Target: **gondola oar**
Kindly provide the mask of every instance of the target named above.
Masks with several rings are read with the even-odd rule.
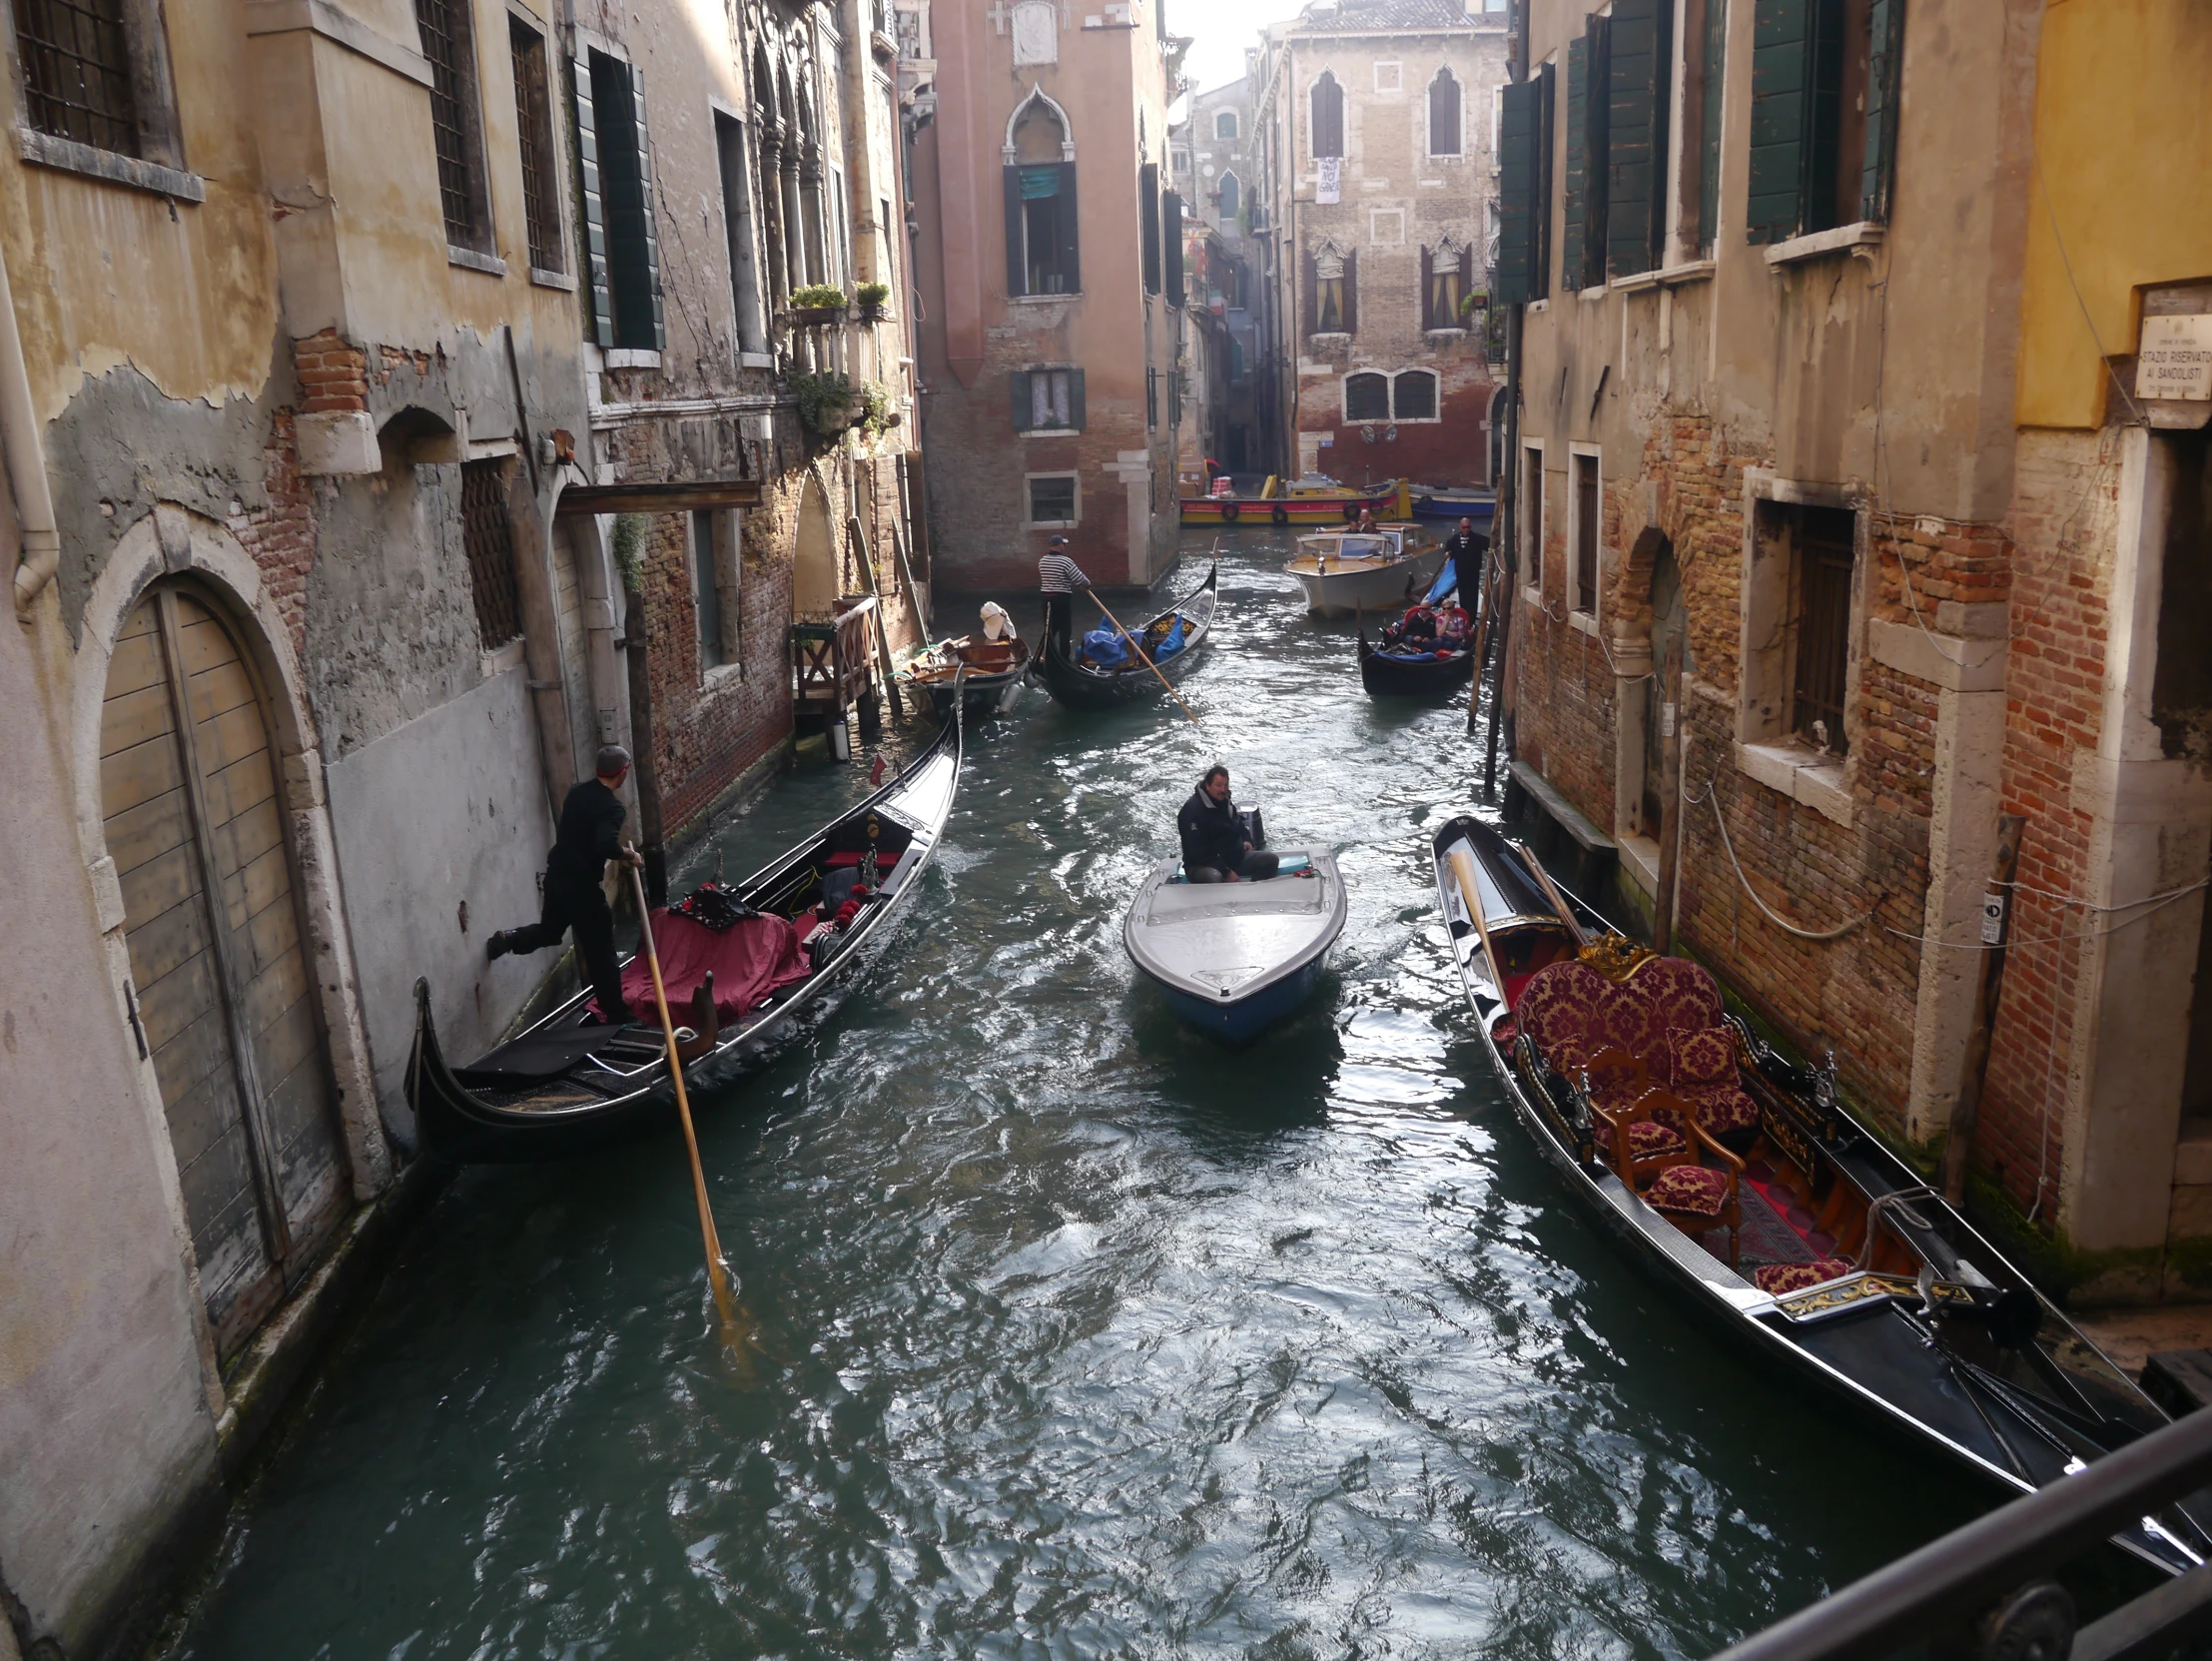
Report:
[[[639,912],[642,948],[645,954],[664,1037],[679,1116],[689,1158],[704,1245],[709,1279],[718,1312],[722,1318],[725,1340],[734,1347],[737,1323],[735,1302],[712,1215],[686,1091],[683,1068],[650,925],[649,908],[637,866],[629,868]]]
[[[1087,587],[1085,591],[1138,658],[1159,680],[1163,687],[1196,727],[1202,724],[1176,693],[1159,668],[1091,589]]]

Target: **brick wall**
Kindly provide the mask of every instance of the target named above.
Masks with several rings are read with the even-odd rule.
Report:
[[[266,505],[231,515],[228,527],[260,568],[267,589],[287,627],[296,662],[305,658],[307,590],[317,551],[318,531],[313,485],[300,473],[294,412],[289,406],[277,409],[264,452]]]

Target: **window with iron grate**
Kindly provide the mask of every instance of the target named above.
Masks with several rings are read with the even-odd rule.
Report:
[[[513,542],[506,506],[502,459],[461,463],[463,545],[469,569],[470,586],[483,650],[494,650],[521,635]]]
[[[556,275],[565,271],[565,248],[561,229],[546,52],[544,37],[517,18],[510,17],[510,44],[516,95],[518,136],[530,267]]]
[[[18,0],[17,25],[28,120],[36,130],[135,158],[141,151],[125,0]]]
[[[1793,684],[1792,729],[1818,746],[1840,755],[1847,752],[1845,701],[1849,646],[1850,598],[1854,559],[1855,515],[1846,509],[1798,506],[1793,529],[1797,622]]]
[[[489,253],[489,222],[477,113],[473,45],[468,0],[414,0],[422,51],[432,72],[429,99],[441,206],[448,245]]]

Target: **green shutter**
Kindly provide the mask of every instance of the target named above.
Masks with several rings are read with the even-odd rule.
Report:
[[[1070,387],[1070,414],[1071,425],[1078,431],[1085,430],[1087,423],[1085,373],[1081,368],[1069,371]]]
[[[1779,242],[1802,233],[1809,217],[1808,188],[1813,146],[1815,40],[1820,0],[1755,0],[1747,238],[1752,243]]]
[[[1704,41],[1702,67],[1701,154],[1699,241],[1701,253],[1711,253],[1718,235],[1721,182],[1721,147],[1725,90],[1728,0],[1704,0]]]
[[[1536,78],[1540,89],[1536,115],[1536,186],[1532,210],[1532,297],[1546,299],[1552,291],[1553,277],[1554,235],[1553,204],[1557,194],[1557,132],[1558,110],[1557,65],[1545,64]]]
[[[1345,334],[1354,335],[1357,331],[1357,249],[1346,251],[1343,258],[1342,295],[1342,329]]]
[[[1033,406],[1030,371],[1014,371],[1010,375],[1011,410],[1013,425],[1016,432],[1023,432],[1031,429]]]
[[[1177,193],[1169,191],[1162,194],[1161,222],[1163,270],[1163,283],[1167,302],[1171,307],[1180,308],[1184,305],[1185,293],[1181,199]]]
[[[581,270],[586,332],[593,343],[605,349],[614,345],[612,308],[593,92],[589,57],[580,56],[570,61],[570,91],[576,131],[580,201],[578,226],[582,257]]]
[[[1860,174],[1858,220],[1884,222],[1888,219],[1899,106],[1899,75],[1903,30],[1904,0],[1871,0],[1869,11],[1869,68],[1866,101],[1863,160]]]
[[[1587,18],[1585,35],[1569,43],[1567,107],[1566,207],[1562,269],[1562,286],[1571,291],[1603,284],[1606,211],[1607,20],[1593,15]]]
[[[642,78],[633,67],[628,72],[633,110],[633,129],[641,191],[642,252],[645,293],[649,300],[651,348],[656,351],[665,351],[666,339],[663,293],[658,259],[656,197]],[[641,302],[641,314],[647,309]]]
[[[1665,215],[1663,184],[1667,155],[1673,0],[1615,0],[1608,39],[1607,102],[1606,271],[1613,276],[1628,276],[1656,268],[1661,262]]]
[[[1499,304],[1521,305],[1539,297],[1534,268],[1537,242],[1535,220],[1539,202],[1538,129],[1541,84],[1533,80],[1506,85],[1503,91],[1499,143],[1500,236],[1495,298]]]
[[[1058,252],[1064,294],[1081,293],[1079,215],[1075,162],[1065,162],[1060,165],[1059,203],[1056,218],[1058,233]]]
[[[1140,258],[1143,288],[1147,294],[1159,294],[1161,287],[1161,269],[1159,243],[1159,206],[1156,164],[1147,164],[1139,168],[1139,197],[1141,249]]]
[[[1027,273],[1024,255],[1024,207],[1019,166],[1008,165],[1003,168],[1004,203],[1007,271],[1007,293],[1011,298],[1027,294]]]

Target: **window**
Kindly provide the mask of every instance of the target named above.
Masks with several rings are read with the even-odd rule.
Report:
[[[1568,62],[1561,284],[1569,292],[1603,285],[1605,281],[1604,234],[1606,219],[1609,18],[1593,15],[1586,18],[1584,34],[1568,41]]]
[[[461,469],[462,537],[482,649],[491,651],[520,636],[519,607],[511,526],[506,509],[503,459],[462,462]]]
[[[1221,111],[1216,114],[1214,124],[1214,136],[1217,140],[1234,141],[1238,138],[1238,115],[1233,111]]]
[[[414,0],[422,50],[431,70],[429,97],[437,175],[447,242],[451,246],[482,253],[492,251],[476,96],[476,78],[469,0]]]
[[[1139,169],[1140,263],[1143,288],[1147,294],[1160,294],[1162,283],[1160,237],[1160,204],[1158,192],[1158,168],[1148,163]]]
[[[837,266],[831,280],[842,285],[851,284],[853,271],[850,236],[850,216],[844,176],[841,172],[832,170],[831,206],[836,230]]]
[[[1077,473],[1028,474],[1027,479],[1029,526],[1037,528],[1070,527],[1078,523],[1080,510],[1080,481]]]
[[[529,265],[534,271],[557,275],[565,271],[545,44],[542,35],[510,15],[510,46],[517,110],[517,132],[522,178]]]
[[[1351,334],[1356,330],[1355,251],[1338,252],[1332,243],[1324,242],[1318,251],[1307,258],[1307,293],[1309,297],[1306,320],[1307,334]]]
[[[1016,159],[1004,168],[1009,296],[1074,294],[1080,291],[1076,175],[1071,146],[1057,114],[1041,99],[1033,96],[1011,130]]]
[[[879,198],[877,226],[878,243],[876,279],[897,291],[898,286],[895,280],[894,231],[895,224],[889,199]]]
[[[1013,372],[1010,381],[1013,424],[1018,432],[1082,430],[1086,423],[1084,370],[1069,368],[1044,368]]]
[[[1187,151],[1177,150],[1172,153],[1170,167],[1172,174],[1178,177],[1185,177],[1189,175],[1191,167],[1190,155]]]
[[[1898,62],[1901,55],[1902,0],[1755,0],[1755,27],[1760,45],[1750,116],[1750,173],[1746,236],[1753,243],[1775,242],[1852,222],[1885,220],[1894,166]]]
[[[1437,249],[1422,251],[1423,279],[1423,328],[1432,331],[1465,328],[1460,309],[1464,292],[1464,269],[1471,259],[1471,252],[1456,246],[1448,236]]]
[[[1498,147],[1500,232],[1496,297],[1503,304],[1521,304],[1546,298],[1550,291],[1550,214],[1554,68],[1548,64],[1527,81],[1507,85],[1501,91]]]
[[[1606,273],[1617,278],[1656,269],[1663,265],[1667,209],[1665,186],[1673,90],[1673,26],[1677,0],[1615,0],[1609,32],[1604,96],[1607,103],[1603,266]]]
[[[1701,257],[1711,254],[1718,236],[1727,0],[1687,0],[1685,19],[1685,125],[1695,122],[1698,138],[1694,149],[1686,140],[1683,150],[1685,169],[1684,223],[1696,225],[1696,248]]]
[[[1309,130],[1311,156],[1315,159],[1342,158],[1344,151],[1343,93],[1332,73],[1324,71],[1311,87]]]
[[[646,143],[643,95],[631,64],[589,48],[578,66],[575,92],[588,268],[588,314],[596,344],[609,349],[659,351],[665,341],[655,219],[651,207],[651,161]]]
[[[1239,205],[1239,182],[1233,170],[1222,173],[1218,186],[1218,202],[1220,219],[1225,224],[1232,224],[1237,216]]]
[[[737,119],[717,109],[713,116],[718,155],[725,235],[737,342],[740,352],[759,354],[767,352],[764,311],[754,237],[750,170],[745,152],[743,126]]]
[[[1525,445],[1518,509],[1522,524],[1523,560],[1528,585],[1540,592],[1542,588],[1545,543],[1544,452],[1541,443]]]
[[[1462,154],[1461,96],[1460,86],[1447,67],[1439,70],[1429,87],[1428,104],[1429,133],[1428,152],[1431,157],[1456,157]]]
[[[1164,297],[1169,306],[1178,309],[1185,305],[1185,292],[1182,200],[1178,193],[1168,191],[1161,196],[1161,251]]]
[[[1600,561],[1599,557],[1602,503],[1598,455],[1573,451],[1570,456],[1572,490],[1570,508],[1573,555],[1570,609],[1595,614],[1598,608]]]
[[[1392,385],[1393,418],[1399,420],[1432,420],[1437,417],[1438,378],[1432,372],[1416,370],[1402,372],[1395,377]]]
[[[722,666],[727,660],[723,619],[723,588],[719,522],[725,513],[709,509],[690,513],[693,590],[701,673]]]
[[[1800,506],[1793,508],[1795,657],[1792,680],[1792,729],[1817,747],[1842,755],[1847,752],[1845,696],[1856,517],[1845,509]]]
[[[139,156],[141,148],[129,35],[121,0],[17,0],[18,41],[28,124],[39,131],[123,155]]]
[[[1344,419],[1354,422],[1387,421],[1390,417],[1389,379],[1380,373],[1364,372],[1346,377],[1344,384]]]

